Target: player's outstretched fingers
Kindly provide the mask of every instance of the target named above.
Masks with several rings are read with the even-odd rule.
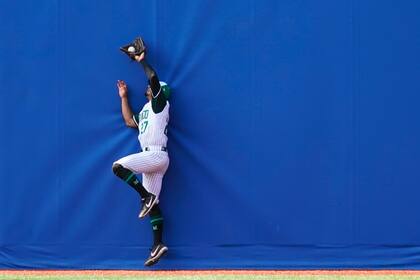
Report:
[[[122,98],[127,96],[127,87],[124,81],[120,80],[118,80],[117,83],[118,92],[120,97]]]
[[[117,86],[118,88],[122,88],[126,87],[126,86],[125,82],[121,80],[117,80]]]

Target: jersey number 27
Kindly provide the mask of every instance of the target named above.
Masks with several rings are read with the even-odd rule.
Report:
[[[140,132],[142,135],[146,130],[148,125],[148,121],[146,121],[148,120],[144,121],[141,123]]]

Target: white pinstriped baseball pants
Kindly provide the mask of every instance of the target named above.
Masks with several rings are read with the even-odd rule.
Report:
[[[167,152],[163,151],[146,151],[138,153],[129,155],[118,160],[113,164],[117,163],[128,169],[134,173],[138,174],[142,173],[142,183],[145,189],[149,192],[153,194],[158,198],[161,190],[163,177],[169,165],[169,158]]]

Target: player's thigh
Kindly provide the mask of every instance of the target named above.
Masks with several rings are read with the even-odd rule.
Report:
[[[146,151],[148,152],[144,152],[140,153],[142,154],[144,166],[142,166],[142,170],[144,170],[140,173],[160,173],[164,174],[166,171],[168,167],[169,163],[169,158],[167,153],[162,151]]]
[[[132,154],[124,157],[116,161],[114,164],[117,163],[130,170],[135,173],[143,173],[148,171],[148,164],[149,160],[147,156],[143,153],[135,153],[137,154]]]
[[[163,157],[159,155],[155,155],[154,153],[150,152],[139,152],[141,153],[132,154],[122,158],[115,162],[130,170],[135,173],[146,173],[161,172],[165,167],[165,165],[167,169],[167,164],[168,160]]]

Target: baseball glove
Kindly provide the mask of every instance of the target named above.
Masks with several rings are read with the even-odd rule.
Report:
[[[146,46],[142,38],[141,37],[137,37],[131,44],[121,47],[120,46],[120,50],[126,54],[133,60],[135,60],[135,56],[137,56],[146,51]]]

